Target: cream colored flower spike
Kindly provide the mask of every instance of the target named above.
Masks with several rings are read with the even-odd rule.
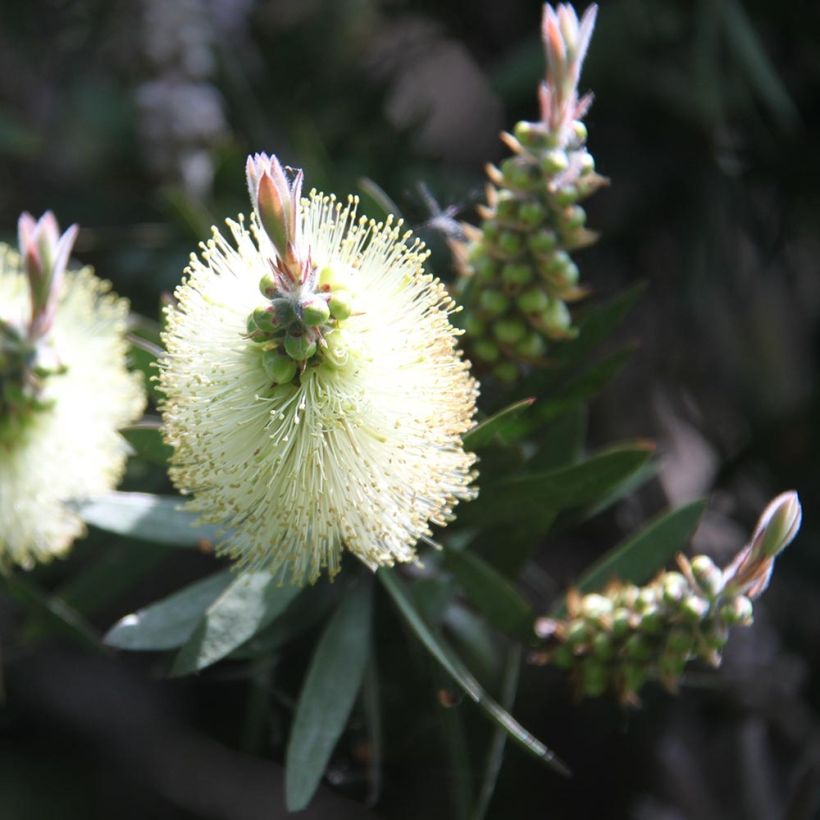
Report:
[[[316,192],[300,200],[301,174],[291,183],[275,159],[257,154],[247,166],[255,212],[249,232],[242,217],[228,223],[232,242],[215,230],[199,256],[192,256],[186,279],[176,292],[177,306],[168,309],[160,387],[166,398],[163,411],[167,441],[175,448],[170,476],[204,520],[226,528],[219,549],[243,566],[263,568],[294,584],[315,581],[325,567],[332,578],[338,571],[343,547],[371,568],[414,560],[416,540],[449,520],[457,500],[473,498],[473,455],[464,452],[460,436],[471,427],[478,387],[456,347],[457,332],[448,319],[455,306],[439,280],[422,272],[426,249],[390,217],[382,224],[357,216],[355,199],[345,205]]]
[[[88,267],[76,272],[64,271],[74,233],[70,228],[54,266],[56,223],[49,213],[35,226],[47,228],[34,236],[40,245],[21,236],[26,259],[0,244],[0,563],[29,567],[65,553],[85,525],[65,503],[110,491],[122,476],[129,448],[117,431],[143,413],[145,402],[141,376],[127,371],[125,331],[128,303],[110,293],[110,284],[95,277]]]

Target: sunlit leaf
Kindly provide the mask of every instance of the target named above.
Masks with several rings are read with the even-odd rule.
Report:
[[[191,636],[181,648],[174,661],[171,674],[177,676],[199,671],[220,660],[264,628],[280,615],[301,590],[297,587],[281,585],[269,572],[246,572],[233,578],[232,582],[208,607]]]
[[[105,643],[120,649],[154,651],[174,649],[180,647],[189,639],[208,608],[227,587],[235,576],[228,570],[224,570],[187,586],[172,595],[124,617],[111,628],[104,638]]]
[[[86,523],[106,531],[147,541],[181,547],[202,547],[212,543],[216,538],[217,527],[195,524],[197,516],[182,509],[183,499],[175,496],[163,496],[146,493],[130,492],[113,492],[76,505],[77,511]]]

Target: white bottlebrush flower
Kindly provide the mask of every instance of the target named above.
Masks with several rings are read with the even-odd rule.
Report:
[[[64,270],[76,228],[59,237],[54,216],[47,214],[37,223],[26,214],[20,219],[22,258],[6,245],[0,245],[0,563],[27,566],[63,554],[84,530],[84,524],[66,503],[110,491],[122,475],[128,447],[116,430],[137,418],[146,404],[140,375],[127,371],[125,331],[128,303],[110,293],[110,284],[97,278],[88,267],[72,273]]]
[[[248,176],[255,213],[248,228],[243,217],[229,222],[229,240],[216,229],[199,256],[192,255],[185,282],[176,290],[177,305],[169,309],[160,379],[166,440],[175,448],[170,476],[204,520],[226,528],[219,550],[246,566],[265,568],[292,584],[314,581],[325,567],[332,578],[338,571],[344,547],[372,568],[414,560],[416,540],[449,520],[456,501],[473,497],[473,456],[463,450],[461,436],[472,425],[477,387],[457,349],[449,314],[456,308],[441,283],[421,270],[427,251],[390,217],[382,224],[357,216],[355,199],[344,205],[315,191],[301,200],[301,173],[290,183],[276,159],[259,155],[248,161]]]

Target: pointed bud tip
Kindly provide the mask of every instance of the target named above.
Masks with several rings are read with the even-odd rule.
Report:
[[[796,491],[786,491],[772,500],[761,515],[752,540],[754,551],[763,557],[774,557],[789,545],[796,536],[802,521],[802,508]]]

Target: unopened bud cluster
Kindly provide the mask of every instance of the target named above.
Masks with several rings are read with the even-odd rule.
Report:
[[[561,620],[540,619],[535,629],[547,642],[547,649],[541,660],[572,671],[580,695],[595,697],[614,690],[624,702],[635,702],[638,690],[650,679],[657,680],[674,692],[687,663],[696,659],[718,667],[731,626],[749,626],[753,620],[753,605],[749,597],[724,582],[724,574],[708,556],[698,555],[690,561],[680,555],[678,559],[680,571],[663,572],[647,585],[640,587],[631,584],[613,583],[600,594],[570,595],[568,602],[569,617]]]
[[[324,364],[331,367],[341,366],[348,357],[342,331],[343,322],[354,312],[351,296],[346,287],[344,272],[326,267],[309,271],[304,282],[300,282],[294,290],[283,289],[271,275],[263,276],[259,283],[260,291],[267,300],[249,315],[247,321],[247,336],[259,345],[264,371],[274,385],[291,384],[308,365]]]
[[[572,591],[567,597],[567,618],[541,618],[536,622],[535,633],[544,640],[544,650],[533,655],[534,662],[551,663],[571,671],[580,695],[595,697],[614,690],[625,703],[637,703],[637,691],[650,679],[657,680],[674,692],[687,663],[697,658],[717,668],[731,626],[749,626],[753,621],[753,602],[767,588],[775,559],[796,536],[803,518],[798,493],[789,490],[772,500],[761,515],[749,543],[741,549],[725,569],[721,569],[705,554],[688,559],[681,554],[677,556],[678,571],[661,572],[651,583],[641,587],[614,581],[601,593],[583,595]]]
[[[568,306],[586,293],[579,285],[579,270],[569,253],[592,243],[597,236],[586,228],[586,214],[580,203],[607,181],[595,172],[595,163],[586,146],[587,130],[582,120],[591,98],[577,99],[577,83],[594,22],[595,8],[591,7],[580,23],[569,6],[561,6],[557,12],[545,7],[544,37],[548,60],[547,76],[540,93],[542,119],[538,122],[518,122],[512,134],[502,133],[502,138],[513,153],[498,166],[488,166],[487,202],[478,208],[482,222],[479,228],[465,226],[467,242],[454,246],[464,277],[461,296],[469,353],[477,365],[493,373],[500,381],[513,382],[524,367],[545,363],[548,343],[576,336]]]
[[[44,383],[48,376],[64,373],[65,369],[52,347],[50,339],[60,288],[77,229],[74,225],[61,234],[55,217],[50,211],[37,220],[27,213],[22,214],[18,222],[18,243],[29,290],[30,315],[28,321],[14,321],[1,315],[4,305],[0,305],[0,445],[14,442],[36,413],[51,407],[51,402],[43,397]]]

